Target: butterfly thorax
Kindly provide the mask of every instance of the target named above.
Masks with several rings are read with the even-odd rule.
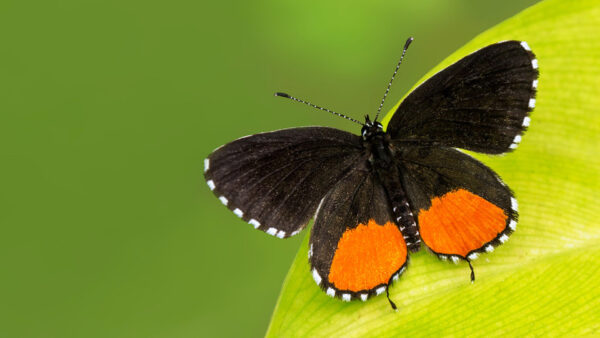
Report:
[[[393,166],[394,160],[389,144],[390,139],[389,134],[383,132],[371,135],[368,139],[363,139],[362,143],[368,155],[368,160],[373,168],[382,167],[383,170],[388,167]]]
[[[362,130],[362,144],[365,149],[369,163],[369,167],[373,170],[385,189],[389,199],[395,221],[402,233],[409,249],[413,252],[419,251],[420,246],[420,239],[416,222],[412,211],[404,188],[400,180],[399,166],[393,149],[390,145],[391,136],[383,130],[381,123],[375,122],[371,123],[368,118]]]

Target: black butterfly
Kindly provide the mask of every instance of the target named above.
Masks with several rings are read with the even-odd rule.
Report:
[[[461,148],[487,154],[499,154],[515,150],[530,122],[528,114],[534,109],[538,74],[537,60],[526,42],[504,41],[478,50],[438,73],[411,92],[399,106],[385,131],[376,116],[372,122],[367,115],[364,123],[348,118],[363,125],[360,136],[327,127],[303,127],[258,134],[239,139],[217,149],[205,161],[205,176],[209,187],[218,198],[239,217],[256,228],[276,237],[285,238],[298,234],[314,216],[315,220],[310,239],[309,260],[314,280],[329,295],[348,301],[355,299],[367,300],[370,296],[386,292],[389,300],[388,286],[404,271],[408,261],[408,252],[419,251],[422,242],[441,259],[464,260],[470,264],[472,282],[474,278],[471,260],[505,242],[517,225],[517,203],[511,191],[491,169],[456,148]],[[282,96],[329,111],[283,93],[276,93]],[[381,110],[391,84],[391,80],[377,113]],[[402,57],[411,41],[406,43]]]

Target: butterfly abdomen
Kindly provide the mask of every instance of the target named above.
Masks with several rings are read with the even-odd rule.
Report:
[[[395,177],[383,183],[391,202],[392,211],[396,223],[399,227],[404,237],[407,246],[411,252],[417,252],[420,248],[420,237],[416,221],[403,188],[402,187],[396,175]]]

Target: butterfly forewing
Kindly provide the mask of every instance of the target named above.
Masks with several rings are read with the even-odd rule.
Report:
[[[361,155],[360,138],[347,132],[331,128],[315,127],[289,129],[253,135],[236,140],[214,151],[205,161],[205,177],[210,188],[229,209],[256,228],[278,237],[287,237],[295,235],[306,225],[315,212],[320,201],[338,180],[357,164]]]
[[[515,149],[521,140],[521,135],[529,125],[529,113],[534,108],[538,74],[537,60],[526,43],[517,41],[505,41],[485,47],[467,56],[428,79],[408,95],[395,112],[388,126],[387,130],[393,138],[411,144],[458,147],[484,153],[495,154],[503,153]]]

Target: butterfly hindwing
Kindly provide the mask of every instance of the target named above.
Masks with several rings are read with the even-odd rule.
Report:
[[[517,202],[509,188],[501,181],[497,174],[480,162],[470,156],[452,148],[406,147],[397,153],[401,164],[402,180],[413,211],[416,216],[422,241],[426,246],[442,258],[450,258],[455,261],[460,258],[465,259],[476,259],[479,253],[492,251],[495,246],[505,242],[515,228],[518,215]]]
[[[485,47],[467,56],[436,74],[412,91],[399,106],[390,121],[387,130],[393,139],[410,144],[456,147],[494,155],[515,149],[521,140],[521,135],[529,125],[529,113],[534,108],[538,74],[537,59],[525,42],[513,41],[505,41]]]
[[[354,166],[361,154],[360,140],[358,136],[337,129],[320,127],[305,127],[282,130],[253,135],[236,140],[217,149],[205,161],[205,177],[210,188],[228,208],[241,218],[255,227],[267,233],[281,238],[293,236],[303,229],[315,212],[320,201],[336,182]]]
[[[333,189],[326,195],[317,213],[315,223],[312,229],[310,240],[309,258],[313,277],[319,286],[329,295],[347,301],[354,299],[366,300],[369,296],[385,292],[390,282],[396,279],[404,270],[408,260],[407,247],[401,232],[394,222],[386,192],[372,172],[366,169],[366,165],[362,164],[337,183]]]

